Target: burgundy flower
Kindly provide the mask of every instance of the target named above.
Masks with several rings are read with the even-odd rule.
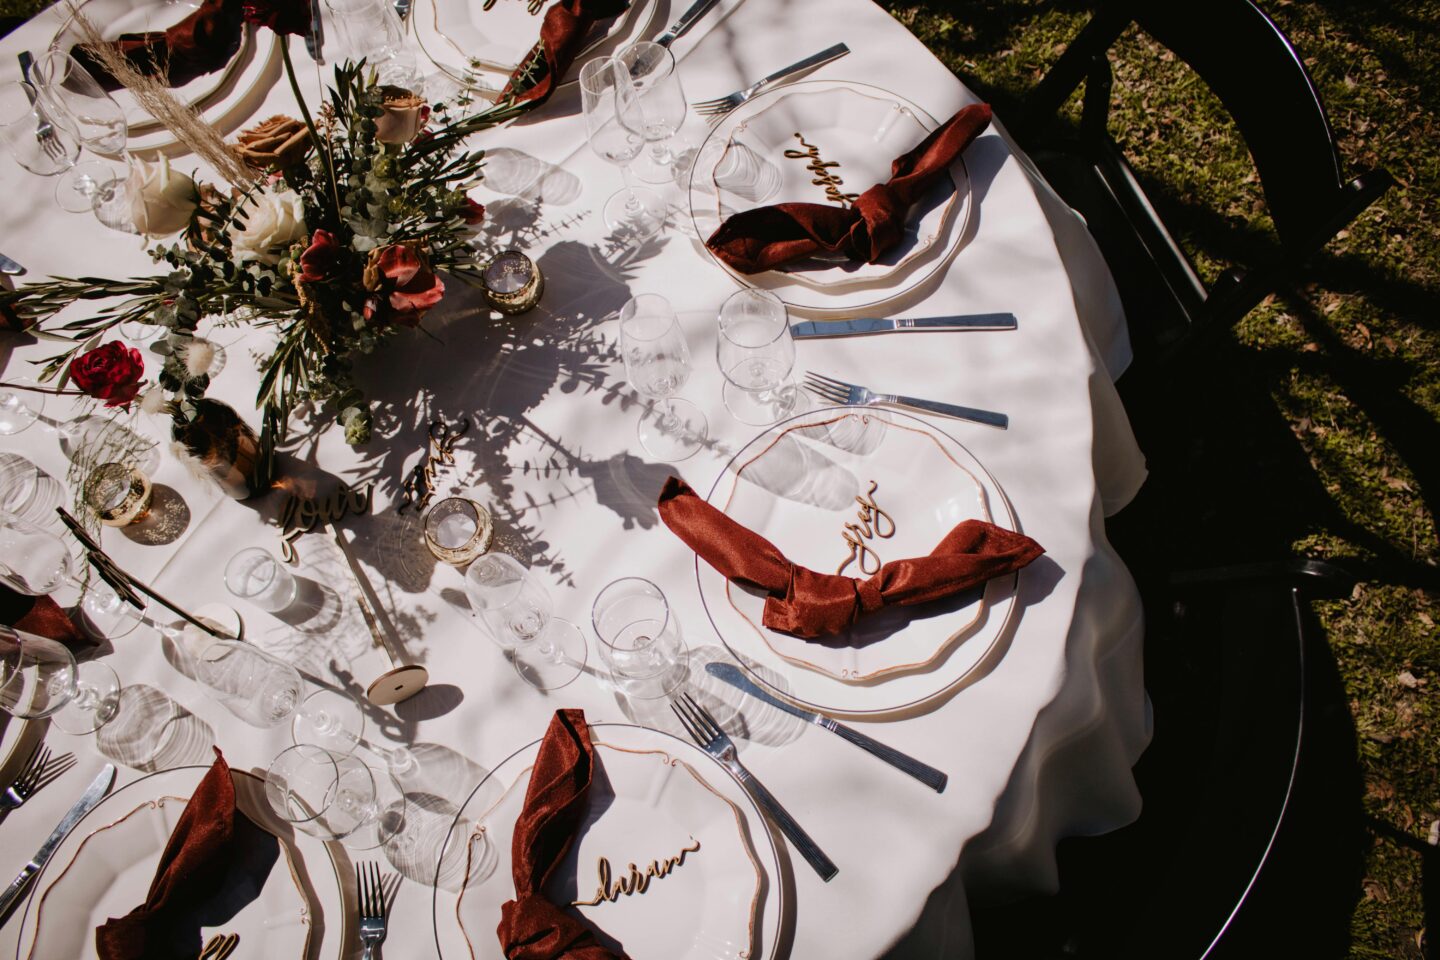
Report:
[[[259,26],[267,27],[278,34],[286,35],[307,36],[311,31],[311,5],[305,0],[243,0],[242,13],[245,20]]]
[[[391,322],[410,327],[416,326],[428,310],[439,303],[444,293],[443,281],[430,269],[427,259],[416,249],[414,242],[391,245],[371,251],[363,275],[363,286],[377,295],[367,299],[364,313],[367,320],[378,322]]]
[[[482,222],[485,216],[485,207],[466,196],[464,207],[459,211],[460,215],[466,224],[474,226]]]
[[[140,351],[119,341],[111,341],[72,359],[69,368],[69,378],[80,390],[94,398],[106,401],[106,407],[128,406],[135,398],[139,391],[144,372],[143,360]]]
[[[309,283],[319,283],[335,275],[339,262],[341,248],[331,233],[322,229],[316,229],[312,235],[309,246],[299,257],[300,269],[296,279]]]

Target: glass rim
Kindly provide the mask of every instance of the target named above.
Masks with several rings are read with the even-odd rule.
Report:
[[[237,552],[227,563],[223,577],[227,589],[234,595],[243,599],[254,597],[273,584],[277,578],[274,574],[274,569],[280,567],[280,562],[265,548],[251,546]],[[239,574],[235,567],[242,557],[258,555],[262,556],[272,564],[272,574],[264,584],[253,590],[245,591],[237,588],[234,582]]]
[[[622,307],[619,312],[621,331],[627,338],[644,342],[657,341],[669,333],[671,329],[678,327],[678,317],[670,301],[664,295],[653,293],[640,293],[630,298]],[[627,330],[628,324],[638,319],[658,319],[659,314],[645,314],[637,317],[638,308],[632,309],[639,301],[651,299],[664,305],[665,314],[667,321],[664,328],[652,336],[647,336]]]
[[[634,651],[646,649],[658,641],[658,638],[666,632],[672,615],[668,598],[654,582],[646,578],[637,576],[630,576],[616,579],[603,586],[592,603],[591,618],[591,625],[600,643],[611,650],[618,650],[616,646],[606,638],[598,623],[601,601],[609,591],[623,584],[642,584],[653,589],[658,597],[664,609],[664,619],[659,630],[655,631],[648,644],[641,647],[630,648]]]
[[[757,349],[768,346],[784,338],[789,332],[789,324],[788,309],[782,300],[771,291],[754,288],[743,288],[727,297],[717,314],[719,332],[725,340],[743,349]],[[747,299],[757,298],[772,301],[781,308],[774,335],[770,339],[756,343],[743,343],[735,339],[730,330],[732,320],[726,316],[726,308],[731,302],[743,297]]]
[[[592,94],[601,94],[615,86],[613,79],[609,84],[599,85],[594,84],[595,78],[604,74],[607,64],[612,71],[619,62],[614,56],[599,56],[588,60],[581,68],[577,76],[577,82],[585,92]]]
[[[677,68],[678,64],[673,52],[670,48],[652,41],[641,40],[630,44],[621,50],[612,58],[624,66],[624,54],[633,50],[643,50],[648,53],[652,52],[647,48],[653,48],[662,54],[662,61],[665,65],[664,71],[646,76],[650,81],[662,81],[673,75]]]
[[[273,799],[270,804],[273,811],[285,822],[293,824],[312,823],[318,820],[332,805],[341,780],[340,761],[333,752],[316,744],[301,743],[293,744],[276,754],[266,769],[267,798],[270,794],[269,785],[275,782],[270,774],[284,757],[302,750],[316,752],[329,762],[333,775],[330,785],[327,789],[324,805],[316,809],[310,816],[294,817],[289,816],[287,810],[277,809]]]
[[[6,127],[23,122],[26,116],[32,117],[38,124],[39,119],[34,101],[38,100],[38,90],[35,85],[23,80],[14,80],[0,84],[0,90],[8,91],[13,90],[18,91],[14,105],[23,108],[12,115],[7,110],[0,114],[0,128]],[[0,106],[6,106],[6,99],[0,99]],[[31,94],[35,99],[31,100]]]

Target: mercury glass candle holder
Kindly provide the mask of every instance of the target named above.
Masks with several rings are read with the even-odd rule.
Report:
[[[83,490],[83,500],[104,526],[122,527],[142,520],[148,512],[152,501],[152,486],[148,477],[134,465],[117,462],[99,464],[87,477]]]
[[[482,278],[489,302],[498,310],[507,314],[519,314],[534,308],[539,303],[544,290],[544,277],[537,264],[519,250],[506,250],[495,255],[482,266]]]
[[[471,500],[459,497],[452,497],[436,502],[425,516],[424,530],[427,547],[438,560],[457,566],[464,566],[489,550],[493,537],[493,524],[489,512],[483,507]]]

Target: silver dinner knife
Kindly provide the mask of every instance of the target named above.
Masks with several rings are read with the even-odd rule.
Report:
[[[660,45],[667,47],[682,36],[702,17],[713,7],[717,4],[719,0],[697,0],[680,18],[654,41]]]
[[[867,736],[824,715],[803,709],[766,692],[747,677],[734,664],[711,662],[706,664],[706,671],[722,681],[762,701],[803,720],[830,731],[916,779],[938,792],[943,792],[948,781],[947,774]]]
[[[792,336],[797,339],[843,337],[893,332],[922,331],[942,332],[949,331],[986,331],[1015,330],[1018,324],[1014,314],[1002,312],[964,315],[912,318],[861,318],[839,321],[803,321],[791,325]]]
[[[0,254],[0,274],[20,275],[25,273],[26,269],[19,263],[13,259],[3,254]]]
[[[0,897],[0,917],[6,916],[34,877],[44,866],[63,840],[79,821],[105,797],[114,781],[116,770],[114,764],[106,764],[81,797],[65,816],[33,857]]]

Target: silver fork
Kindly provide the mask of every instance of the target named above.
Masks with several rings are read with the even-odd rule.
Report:
[[[708,712],[686,693],[680,698],[671,700],[671,707],[687,731],[701,749],[716,759],[741,783],[749,789],[760,806],[823,880],[827,882],[837,874],[838,868],[772,795],[739,761],[734,743]]]
[[[847,44],[839,43],[768,75],[750,86],[722,97],[691,103],[698,115],[712,119],[718,119],[755,96],[771,84],[808,69],[842,57],[850,52]]]
[[[360,918],[359,935],[363,948],[362,960],[373,960],[376,948],[385,941],[387,930],[385,891],[378,865],[372,860],[355,865]]]
[[[15,780],[0,796],[0,815],[20,807],[38,790],[47,785],[75,765],[76,760],[73,754],[64,754],[51,761],[51,750],[41,742],[33,751]]]
[[[910,408],[1006,429],[1008,425],[1008,416],[1001,413],[901,395],[876,393],[863,386],[848,383],[827,376],[806,371],[803,383],[804,387],[821,399],[834,404],[865,406],[886,404]]]
[[[60,161],[64,159],[64,149],[55,136],[53,126],[36,104],[37,96],[37,88],[31,77],[34,57],[27,51],[21,51],[18,55],[26,95],[30,102],[37,121],[35,136],[43,151],[53,160]]]

